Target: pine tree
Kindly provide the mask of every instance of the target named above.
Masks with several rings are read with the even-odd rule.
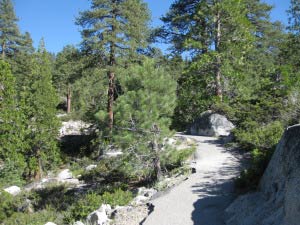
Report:
[[[115,73],[117,62],[117,57],[121,57],[125,55],[131,57],[135,55],[139,49],[145,47],[147,36],[147,24],[150,18],[147,5],[140,0],[92,0],[92,6],[91,10],[82,12],[77,20],[77,24],[83,27],[82,35],[84,39],[84,43],[93,49],[102,51],[106,65],[108,80],[108,96],[107,109],[109,117],[108,122],[108,127],[112,132],[113,124],[113,106],[116,93],[115,92],[115,79],[116,81]]]
[[[18,107],[16,100],[15,83],[15,79],[10,70],[9,65],[2,60],[0,60],[0,160],[4,160],[4,168],[9,167],[10,173],[11,172],[19,178],[23,175],[25,164],[24,152],[26,148],[25,133],[24,125],[22,120],[23,118],[20,110]],[[10,176],[7,173],[6,176]]]
[[[210,70],[214,70],[214,81],[213,85],[215,90],[215,94],[222,102],[224,89],[224,84],[229,73],[230,68],[226,68],[234,64],[240,64],[243,58],[244,53],[251,47],[251,25],[246,16],[246,6],[245,1],[226,0],[224,1],[213,1],[191,0],[187,1],[179,0],[172,4],[169,12],[162,19],[165,24],[162,30],[161,35],[174,43],[174,51],[179,52],[190,52],[195,63],[206,64],[210,64],[211,68]]]
[[[0,45],[2,57],[4,59],[7,55],[11,55],[16,49],[19,41],[20,35],[20,33],[17,24],[18,19],[17,18],[14,11],[13,5],[11,1],[12,0],[1,0],[0,3]]]
[[[78,79],[82,76],[82,70],[84,65],[82,63],[82,57],[78,49],[77,49],[73,46],[66,46],[62,51],[58,53],[55,62],[55,71],[53,77],[54,83],[56,87],[56,88],[61,95],[67,97],[67,113],[71,113],[71,108],[72,84]]]
[[[169,128],[173,111],[175,104],[175,95],[176,83],[168,73],[162,68],[155,65],[154,61],[150,60],[146,60],[142,65],[132,66],[127,70],[122,79],[121,85],[124,89],[124,94],[119,97],[116,101],[115,115],[114,142],[117,146],[124,150],[130,163],[134,168],[135,173],[141,173],[148,170],[157,179],[161,179],[161,168],[160,164],[161,148],[163,139],[171,135]]]
[[[199,0],[177,0],[171,6],[170,10],[162,19],[164,25],[158,33],[160,36],[173,44],[172,48],[175,53],[187,53],[191,56],[189,65],[181,76],[178,81],[178,89],[177,93],[178,97],[174,118],[178,118],[173,123],[176,128],[185,128],[188,123],[192,122],[199,113],[212,107],[215,103],[224,101],[225,102],[235,94],[231,88],[233,83],[241,76],[241,70],[244,66],[247,53],[253,48],[254,37],[253,33],[254,29],[248,17],[248,6],[245,0],[240,1],[232,0],[219,1]]]
[[[18,50],[14,52],[14,57],[9,58],[5,59],[11,64],[12,70],[13,73],[16,78],[16,87],[18,94],[19,95],[25,87],[24,88],[24,84],[26,84],[26,80],[32,72],[32,64],[31,66],[34,51],[33,42],[29,33],[27,31],[20,39],[19,45],[18,46]]]
[[[35,53],[32,64],[32,72],[26,81],[25,88],[21,95],[21,101],[24,108],[22,109],[26,116],[27,126],[30,132],[27,138],[30,140],[30,148],[26,153],[26,158],[28,165],[27,175],[30,177],[34,177],[37,179],[43,176],[43,171],[56,165],[60,159],[57,143],[57,138],[59,126],[59,122],[56,116],[56,107],[58,103],[58,98],[52,83],[52,77],[50,59],[49,53],[45,49],[43,40],[41,42],[38,51]]]
[[[288,11],[287,11],[289,15],[289,26],[287,27],[289,31],[295,34],[299,34],[300,32],[300,1],[298,0],[291,0],[290,3],[290,7]]]

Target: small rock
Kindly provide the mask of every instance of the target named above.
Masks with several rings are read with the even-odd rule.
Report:
[[[71,179],[73,178],[72,174],[69,169],[66,169],[62,171],[58,174],[58,177],[57,175],[58,180],[62,180]]]
[[[44,178],[40,181],[43,183],[49,182],[48,181],[48,179],[46,178]]]
[[[52,222],[48,222],[44,225],[56,225],[56,224]]]
[[[150,198],[155,194],[157,193],[157,190],[153,189],[154,188],[148,189],[144,187],[140,187],[142,188],[138,188],[138,195],[140,195]]]
[[[90,171],[96,168],[98,166],[96,165],[90,165],[85,168],[86,171]]]
[[[175,145],[177,141],[176,139],[172,138],[167,138],[166,141],[167,144],[170,145]]]
[[[88,224],[95,225],[108,225],[109,223],[109,219],[105,211],[99,211],[97,210],[88,215],[87,220]]]
[[[18,195],[21,191],[21,188],[17,186],[13,186],[6,188],[3,190],[10,194],[14,196]]]
[[[24,203],[19,207],[18,206],[18,211],[21,212],[30,213],[34,213],[34,208],[31,202],[31,200],[27,199],[26,199]]]
[[[111,225],[134,225],[141,224],[141,222],[148,216],[149,212],[150,214],[149,207],[145,205],[141,205],[139,206],[133,207],[129,206],[123,207],[116,207],[113,213],[113,220],[111,221]]]
[[[76,221],[73,225],[86,225],[80,221]]]
[[[112,210],[111,206],[108,204],[102,204],[100,208],[98,210],[107,213],[105,214],[110,214]]]
[[[131,205],[132,205],[136,206],[144,204],[151,198],[141,195],[139,195],[135,197],[131,203]]]
[[[68,115],[66,113],[63,113],[55,115],[59,118],[66,116]]]
[[[79,179],[73,178],[74,179],[70,179],[62,180],[61,182],[72,185],[79,185],[80,183]]]
[[[124,153],[120,151],[116,151],[114,152],[109,152],[105,153],[105,156],[111,158],[111,157],[115,157],[119,156],[123,154]]]

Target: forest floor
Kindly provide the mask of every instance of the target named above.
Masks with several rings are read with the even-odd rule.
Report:
[[[154,206],[154,210],[146,219],[142,224],[147,225],[224,225],[224,209],[233,201],[236,196],[234,190],[234,180],[238,175],[243,167],[241,162],[242,157],[239,152],[224,148],[221,141],[216,138],[211,137],[191,136],[186,136],[196,140],[197,144],[197,150],[192,163],[192,167],[196,168],[196,173],[191,174],[189,178],[185,181],[164,193],[151,201]]]

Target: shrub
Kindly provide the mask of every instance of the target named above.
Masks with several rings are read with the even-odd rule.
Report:
[[[144,177],[142,173],[140,173],[144,171],[138,171],[134,170],[134,166],[128,162],[128,158],[123,156],[118,158],[108,159],[102,159],[96,169],[83,173],[81,179],[88,183],[101,183],[101,185],[119,186],[120,185],[123,187],[140,179]]]
[[[247,150],[251,149],[251,163],[250,167],[242,172],[240,176],[236,180],[236,186],[240,189],[246,190],[251,190],[256,188],[259,183],[260,179],[264,172],[268,164],[276,146],[280,139],[282,135],[283,131],[283,126],[278,120],[267,125],[260,127],[255,122],[247,123],[248,130],[244,130],[240,129],[235,131],[236,138],[242,146]]]
[[[103,202],[107,204],[109,204],[113,206],[120,205],[118,206],[123,206],[129,204],[133,197],[132,193],[129,191],[123,191],[123,190],[119,188],[120,189],[116,189],[113,193],[105,192],[102,196]]]
[[[33,192],[31,197],[34,203],[36,209],[45,209],[50,206],[54,208],[59,211],[61,210],[65,210],[76,201],[76,197],[74,195],[73,191],[67,189],[67,187],[63,185],[58,186],[54,184],[55,185],[46,186],[48,187],[38,190],[37,189],[34,193]]]
[[[92,212],[99,208],[103,202],[101,196],[95,193],[92,192],[87,194],[82,198],[80,199],[74,204],[70,207],[69,212],[66,213],[65,216],[64,220],[69,224],[77,220],[79,220],[85,218]]]
[[[164,152],[162,152],[162,159],[161,161],[162,167],[166,169],[167,170],[173,170],[179,167],[181,167],[186,160],[193,155],[196,149],[195,147],[191,148],[190,148],[178,150],[171,149]]]
[[[14,210],[13,197],[9,194],[3,191],[4,192],[0,192],[0,221],[2,221],[10,216],[14,213]]]
[[[58,224],[62,224],[61,217],[55,210],[48,208],[49,209],[42,210],[34,213],[28,214],[20,212],[13,213],[11,217],[3,221],[3,224],[8,225],[41,225],[46,223],[50,221],[55,223]]]
[[[133,197],[132,193],[128,191],[124,191],[121,189],[116,189],[115,191],[111,193],[109,192],[105,192],[101,195],[94,192],[89,193],[72,205],[68,211],[64,213],[64,221],[69,224],[77,220],[85,219],[89,214],[99,208],[103,203],[108,204],[112,206],[120,205],[121,206],[126,205],[131,201]]]
[[[16,212],[21,210],[24,205],[25,202],[28,197],[27,193],[23,194],[20,194],[16,196],[12,196],[12,195],[4,191],[0,191],[0,221],[4,220],[4,219],[8,218]]]
[[[246,149],[252,149],[256,148],[263,149],[268,149],[273,148],[277,144],[281,137],[283,132],[284,131],[283,126],[279,121],[275,121],[275,122],[268,124],[264,126],[260,126],[255,122],[249,122],[246,124],[244,124],[243,128],[235,130],[234,134],[237,140],[240,144],[240,145]],[[245,126],[247,129],[244,128]]]
[[[9,186],[15,185],[20,186],[24,185],[25,182],[22,176],[23,171],[20,171],[14,163],[10,161],[6,161],[6,162],[3,167],[0,167],[0,189],[5,188]]]
[[[236,185],[239,189],[247,191],[247,190],[251,190],[255,189],[258,185],[261,178],[264,172],[267,167],[271,157],[274,151],[274,147],[273,149],[265,150],[254,149],[251,153],[251,167],[241,172],[240,176],[236,179]]]

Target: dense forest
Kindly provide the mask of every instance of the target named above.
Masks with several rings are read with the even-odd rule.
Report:
[[[225,115],[236,127],[233,132],[233,142],[227,145],[251,152],[251,166],[235,181],[238,187],[249,190],[255,188],[285,128],[300,121],[300,0],[291,0],[288,12],[289,23],[286,28],[278,21],[272,22],[270,18],[271,6],[259,0],[175,0],[166,14],[161,19],[164,25],[154,29],[149,26],[151,15],[146,3],[141,0],[91,0],[91,9],[78,13],[76,23],[81,30],[82,41],[79,47],[67,45],[58,54],[48,53],[44,40],[40,41],[39,47],[35,49],[29,32],[21,33],[17,24],[18,20],[11,0],[0,0],[0,189],[0,223],[7,224],[39,224],[52,220],[61,221],[57,224],[70,224],[87,216],[95,207],[95,201],[119,205],[126,204],[132,197],[132,189],[141,185],[155,185],[164,175],[180,168],[184,160],[192,154],[193,149],[187,149],[179,153],[170,147],[163,148],[166,138],[173,136],[176,131],[185,131],[202,112],[209,110]],[[68,168],[82,174],[82,179],[99,184],[96,188],[79,196],[64,187],[50,187],[43,192],[29,193],[13,198],[1,190],[11,185],[23,186],[31,182],[35,182],[63,168]],[[78,146],[70,150],[64,145],[59,137],[61,122],[71,120],[81,120],[91,124],[92,134]],[[100,157],[113,148],[123,151],[122,156],[114,160]],[[22,212],[19,207],[25,199],[32,199],[34,213]],[[98,164],[97,169],[90,172],[79,171],[81,165]],[[167,43],[170,47],[168,54],[154,46],[158,43]]]

